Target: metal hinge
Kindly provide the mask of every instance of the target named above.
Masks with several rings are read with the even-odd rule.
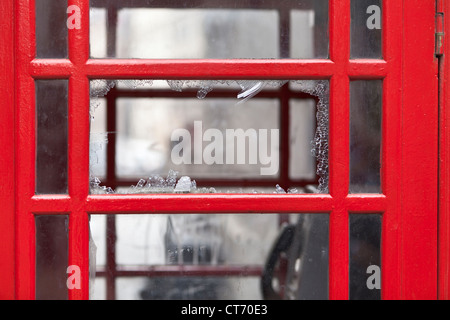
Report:
[[[438,57],[443,55],[444,53],[444,43],[445,39],[444,24],[444,18],[443,5],[442,0],[436,0],[436,20],[435,41],[435,55]]]

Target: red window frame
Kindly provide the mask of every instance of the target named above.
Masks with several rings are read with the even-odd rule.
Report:
[[[5,147],[1,157],[2,190],[0,197],[4,206],[0,222],[0,240],[5,245],[0,248],[0,296],[10,299],[34,299],[35,281],[35,247],[34,214],[69,214],[69,265],[79,265],[82,272],[82,288],[69,290],[69,299],[89,299],[89,258],[88,214],[147,213],[330,213],[329,256],[329,299],[348,299],[349,237],[349,213],[382,213],[382,299],[431,299],[449,297],[449,189],[450,178],[448,142],[450,138],[448,103],[445,98],[449,91],[448,74],[449,68],[444,59],[438,60],[434,55],[435,1],[411,0],[383,0],[383,60],[349,60],[350,42],[350,0],[330,0],[329,11],[330,59],[286,60],[178,60],[89,59],[89,0],[69,0],[69,5],[79,5],[82,16],[82,28],[69,30],[69,59],[35,59],[34,18],[34,0],[5,0],[0,3],[1,13],[14,19],[3,19],[0,38],[5,45],[0,47],[1,78],[6,88],[0,94],[4,105],[1,123],[0,138]],[[330,105],[329,194],[323,195],[224,195],[220,194],[198,195],[89,195],[89,82],[90,78],[195,79],[330,79]],[[35,122],[34,79],[69,79],[69,195],[35,195]],[[383,79],[382,195],[348,194],[349,174],[349,84],[351,79]],[[438,65],[444,70],[438,91]],[[439,1],[446,13],[450,12],[449,3]],[[439,91],[441,106],[439,119]]]

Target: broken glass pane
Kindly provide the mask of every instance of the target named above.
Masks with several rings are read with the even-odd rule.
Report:
[[[303,0],[294,2],[286,0],[270,0],[255,2],[250,0],[208,1],[162,1],[144,0],[139,1],[131,0],[90,0],[91,11],[90,16],[91,57],[96,58],[121,58],[190,59],[269,58],[328,58],[328,0]]]
[[[314,185],[318,192],[327,192],[328,176],[328,81],[290,81],[230,80],[170,80],[166,81],[136,80],[98,80],[91,80],[91,141],[90,154],[91,176],[91,193],[114,193],[120,188],[123,193],[196,193],[227,192],[231,188],[256,187],[250,192],[260,192],[265,187],[272,187],[271,193],[302,193],[306,184]],[[107,126],[103,126],[106,118]]]
[[[357,80],[350,83],[350,193],[381,193],[381,146],[382,134],[381,130],[382,118],[382,94],[383,80]]]

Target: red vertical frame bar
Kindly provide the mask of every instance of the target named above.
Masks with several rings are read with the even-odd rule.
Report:
[[[0,82],[3,88],[0,92],[0,99],[2,102],[2,115],[0,118],[0,141],[4,150],[0,153],[0,175],[2,179],[0,186],[0,203],[2,203],[2,209],[0,213],[0,255],[0,299],[5,300],[15,299],[15,235],[14,229],[15,199],[14,152],[15,148],[14,141],[14,33],[14,5],[12,0],[0,2],[0,16],[5,17],[12,17],[0,20],[0,42],[3,44],[0,47]]]
[[[330,58],[335,64],[335,72],[330,82],[329,129],[329,191],[334,200],[335,205],[330,217],[330,225],[329,290],[329,299],[347,300],[349,295],[348,275],[349,265],[349,246],[348,213],[346,209],[345,200],[348,193],[349,175],[349,78],[347,72],[347,67],[349,63],[350,49],[350,0],[332,0],[329,7],[330,27]]]
[[[383,0],[382,5],[383,18],[382,37],[383,57],[389,66],[389,71],[383,81],[382,151],[381,156],[382,170],[381,175],[382,191],[386,196],[387,204],[382,221],[381,265],[382,271],[382,299],[391,300],[401,298],[401,282],[402,278],[400,265],[401,261],[401,240],[400,236],[401,232],[400,220],[402,212],[400,204],[400,193],[401,181],[398,173],[401,167],[401,126],[402,98],[401,94],[402,78],[402,47],[403,27],[402,22],[403,14],[402,1]]]
[[[403,7],[403,61],[402,65],[403,79],[402,132],[402,161],[400,174],[402,178],[401,200],[398,204],[402,212],[401,222],[402,230],[402,264],[401,268],[402,284],[401,298],[406,299],[437,299],[437,253],[438,171],[438,61],[434,54],[435,44],[435,1],[411,0],[403,0]]]
[[[439,69],[439,93],[440,115],[440,150],[439,175],[440,179],[439,184],[439,258],[439,278],[438,289],[439,299],[447,300],[450,299],[450,104],[449,100],[450,92],[450,65],[448,62],[447,55],[450,51],[450,42],[448,41],[450,33],[450,25],[448,22],[450,15],[450,1],[437,0],[437,11],[444,12],[444,16],[446,20],[444,27],[445,36],[444,49],[444,55],[440,57]]]
[[[85,208],[85,204],[89,191],[89,81],[84,72],[84,67],[89,57],[89,0],[68,0],[68,6],[74,5],[80,8],[81,28],[69,30],[69,58],[75,68],[69,83],[69,133],[68,137],[69,143],[69,191],[72,201],[72,210],[70,214],[69,241],[69,265],[77,265],[81,271],[81,289],[69,289],[69,300],[89,299],[89,225],[88,216]]]
[[[34,80],[29,73],[29,66],[35,55],[34,26],[34,0],[16,1],[15,14],[15,58],[15,82],[15,103],[15,125],[15,141],[16,149],[15,168],[16,192],[15,196],[16,208],[16,271],[15,278],[17,299],[35,299],[35,233],[34,218],[29,202],[35,192],[35,143],[36,139],[35,128],[35,99]]]

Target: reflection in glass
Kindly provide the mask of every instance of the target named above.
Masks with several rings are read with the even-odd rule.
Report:
[[[68,277],[67,271],[68,263],[68,227],[69,217],[66,215],[39,215],[35,217],[36,235],[36,300],[68,300],[68,290],[66,282]]]
[[[381,193],[380,173],[381,165],[381,142],[382,136],[381,132],[382,114],[382,80],[361,80],[350,82],[350,193]]]
[[[66,194],[68,191],[68,80],[35,80],[36,96],[36,190],[36,194]]]
[[[381,241],[382,216],[379,214],[350,214],[350,276],[349,280],[350,286],[350,300],[379,300],[381,297]]]
[[[124,193],[194,193],[229,192],[232,188],[248,188],[248,192],[261,192],[263,188],[272,188],[270,192],[299,193],[308,185],[314,185],[319,192],[327,192],[328,156],[328,81],[216,80],[212,81],[192,80],[187,81],[175,80],[91,80],[91,139],[90,143],[91,193],[115,193],[118,187],[129,187]]]
[[[382,0],[351,0],[351,59],[364,58],[382,59]]]
[[[92,218],[90,225],[94,239],[105,237],[106,246],[99,246],[99,264],[107,252],[114,252],[114,262],[103,260],[104,265],[98,265],[96,281],[105,277],[115,277],[116,272],[111,268],[120,268],[120,275],[111,280],[115,283],[116,299],[328,299],[328,227],[329,219],[327,214],[294,214],[288,215],[266,214],[248,214],[130,215],[107,216],[115,219],[115,226],[105,234],[105,219]],[[94,299],[100,299],[101,296],[94,292]],[[100,295],[106,289],[101,288],[97,291]],[[109,241],[112,237],[115,241]]]
[[[90,0],[91,9],[90,16],[91,56],[95,58],[115,57],[120,58],[191,59],[270,58],[328,58],[328,0],[303,0],[299,1],[275,0],[254,2],[250,0],[210,1],[156,1],[144,0],[140,1],[122,0],[111,1],[99,0]]]
[[[67,15],[68,4],[68,0],[35,0],[36,34],[36,58],[67,58],[68,54],[68,29],[67,25],[68,13]]]

